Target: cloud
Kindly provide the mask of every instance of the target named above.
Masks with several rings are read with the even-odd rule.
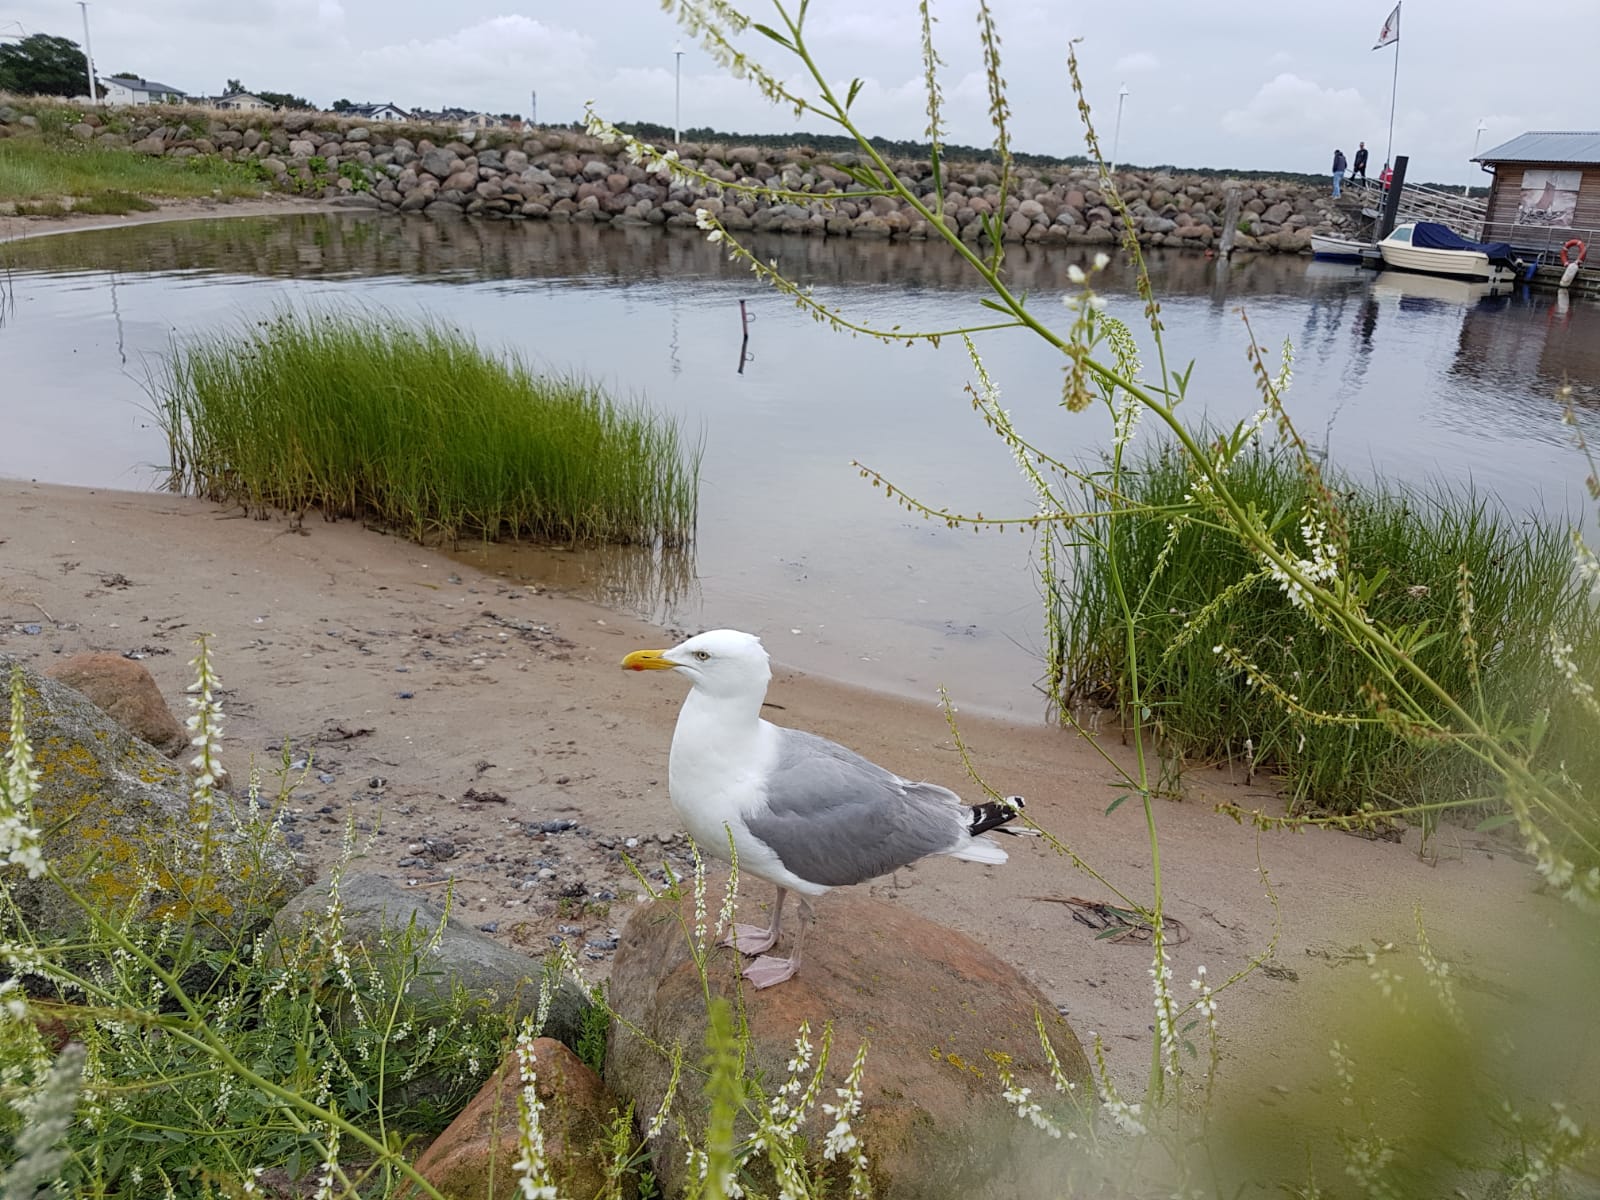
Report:
[[[1353,141],[1377,118],[1357,88],[1327,88],[1297,74],[1282,72],[1262,85],[1244,106],[1227,110],[1220,119],[1223,131],[1244,140],[1280,140],[1291,138],[1310,149],[1314,148],[1320,158],[1323,143],[1334,145]]]
[[[807,21],[805,29],[808,41],[826,39],[838,42],[851,42],[874,46],[904,44],[909,38],[920,45],[920,21],[904,12],[888,13],[832,8]]]
[[[1133,74],[1149,72],[1160,68],[1160,59],[1150,52],[1141,50],[1122,56],[1113,65],[1113,71],[1122,74]]]
[[[352,91],[393,96],[402,104],[416,105],[461,104],[463,98],[486,93],[524,95],[532,89],[580,88],[594,77],[593,60],[595,41],[589,35],[520,15],[496,16],[438,37],[401,42],[364,49],[351,56],[342,72]]]

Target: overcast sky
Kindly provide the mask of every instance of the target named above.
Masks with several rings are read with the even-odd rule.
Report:
[[[231,76],[251,87],[299,93],[324,106],[336,98],[528,113],[534,89],[542,122],[578,120],[588,98],[610,119],[673,122],[675,21],[650,0],[96,0],[89,6],[96,63],[102,73],[134,71],[194,94],[217,93]],[[1392,0],[1274,5],[1161,0],[1108,4],[1101,0],[995,0],[1013,112],[1013,145],[1026,151],[1066,154],[1083,151],[1064,68],[1068,39],[1081,36],[1080,59],[1107,153],[1111,153],[1119,85],[1127,85],[1118,157],[1128,162],[1325,171],[1337,145],[1350,157],[1364,138],[1377,171],[1385,155],[1395,47],[1372,50]],[[1600,105],[1581,53],[1600,42],[1600,0],[1542,0],[1534,7],[1541,36],[1535,51],[1518,7],[1487,0],[1404,0],[1394,149],[1412,156],[1411,178],[1458,182],[1483,180],[1469,160],[1480,120],[1483,150],[1529,129],[1580,129],[1600,126]],[[925,122],[915,0],[812,0],[808,29],[814,57],[833,81],[866,80],[856,111],[868,133],[920,138]],[[742,131],[784,132],[796,128],[791,112],[767,105],[750,85],[729,78],[691,39],[682,36],[682,123]],[[971,0],[935,0],[951,141],[984,144],[991,140]],[[82,40],[79,8],[69,0],[0,0],[0,34],[46,32]],[[779,48],[752,36],[748,47],[781,76],[794,74]],[[746,0],[745,11],[771,23],[769,0]],[[1567,67],[1553,48],[1565,43],[1576,48]]]

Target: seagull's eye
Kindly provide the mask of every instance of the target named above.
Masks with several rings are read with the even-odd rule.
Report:
[[[708,661],[711,657],[710,653],[702,650],[698,650],[692,653],[696,659],[700,661]]]

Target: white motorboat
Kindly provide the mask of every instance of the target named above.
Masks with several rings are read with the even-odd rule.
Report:
[[[1475,243],[1461,237],[1444,225],[1431,222],[1409,222],[1398,226],[1377,244],[1386,267],[1419,273],[1509,285],[1516,279],[1516,261],[1507,243]]]
[[[1315,258],[1324,260],[1357,262],[1361,261],[1363,251],[1373,249],[1373,243],[1353,240],[1335,235],[1321,234],[1311,234],[1310,244]]]

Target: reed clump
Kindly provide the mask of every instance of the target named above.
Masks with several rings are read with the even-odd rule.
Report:
[[[1049,600],[1056,612],[1064,701],[1127,706],[1131,653],[1137,657],[1140,695],[1170,749],[1192,762],[1253,757],[1256,764],[1282,773],[1297,804],[1348,813],[1369,804],[1456,804],[1493,793],[1492,771],[1457,742],[1422,736],[1386,715],[1369,662],[1352,653],[1336,627],[1310,620],[1234,532],[1193,518],[1195,480],[1182,455],[1167,444],[1127,464],[1121,482],[1127,504],[1105,515],[1094,536],[1073,541],[1071,569],[1056,576]],[[1589,716],[1551,658],[1551,630],[1559,630],[1586,671],[1600,664],[1600,626],[1586,586],[1574,572],[1571,536],[1549,521],[1516,518],[1469,489],[1372,484],[1326,475],[1348,530],[1348,570],[1376,584],[1364,604],[1369,619],[1394,633],[1418,663],[1453,696],[1470,696],[1480,686],[1489,712],[1548,714],[1539,757],[1579,778],[1594,778],[1600,767]],[[1235,495],[1305,557],[1315,556],[1299,523],[1313,501],[1310,480],[1293,454],[1260,445],[1233,461],[1228,478]],[[1116,574],[1144,591],[1130,632],[1116,595]]]
[[[489,354],[461,331],[433,321],[408,322],[363,312],[303,313],[285,310],[252,326],[214,333],[177,346],[152,388],[169,442],[173,487],[256,511],[277,510],[369,519],[418,539],[517,538],[682,544],[693,534],[700,448],[687,444],[676,423],[608,396],[597,384],[576,375],[540,375],[518,357]]]

